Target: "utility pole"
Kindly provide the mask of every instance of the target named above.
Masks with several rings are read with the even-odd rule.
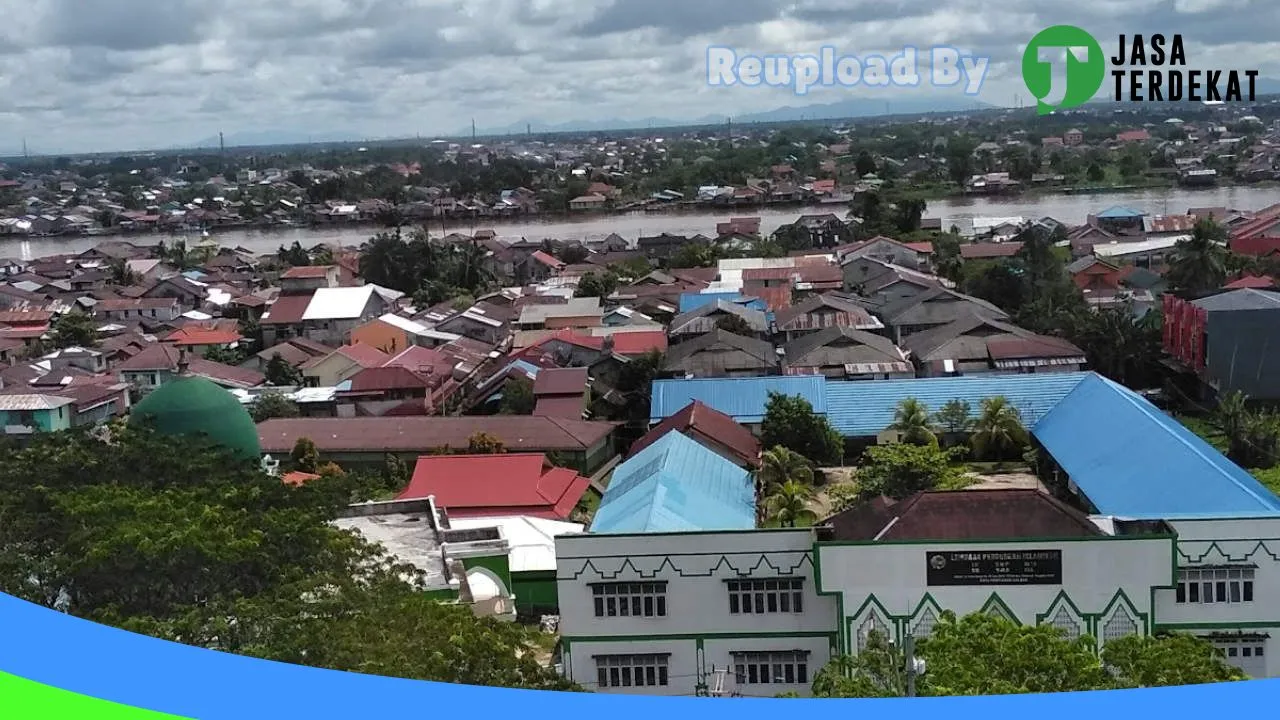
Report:
[[[914,636],[908,631],[904,641],[904,656],[906,676],[906,693],[908,697],[915,697],[916,693],[916,679],[914,649]]]
[[[732,127],[732,121],[731,117],[727,119],[727,131],[730,149],[732,150],[734,147],[734,143]]]
[[[476,138],[476,125],[474,117],[471,122],[471,136],[474,145]]]
[[[225,156],[225,141],[223,132],[219,130],[219,143],[220,155]]]

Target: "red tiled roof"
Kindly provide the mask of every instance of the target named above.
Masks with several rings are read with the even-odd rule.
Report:
[[[429,389],[443,381],[439,376],[432,376],[399,366],[382,366],[362,369],[350,378],[350,389],[343,392],[356,394],[383,392],[397,390]]]
[[[558,269],[563,267],[564,263],[556,258],[543,251],[539,250],[532,253],[531,257],[542,264],[554,269]]]
[[[383,367],[403,367],[420,373],[432,375],[447,376],[451,374],[456,362],[438,350],[421,346],[411,346],[388,360]]]
[[[298,295],[283,295],[277,298],[267,309],[265,315],[260,319],[260,324],[266,325],[287,324],[297,324],[302,322],[303,317],[312,298],[313,293]]]
[[[664,331],[652,331],[616,332],[610,335],[613,339],[615,354],[627,356],[634,355],[642,355],[653,350],[664,352],[667,348],[667,337]],[[541,339],[520,352],[521,356],[532,354],[539,348],[554,340],[558,340],[586,348],[603,351],[606,337],[583,334],[570,328],[558,331]]]
[[[549,368],[539,372],[533,386],[533,392],[536,397],[552,395],[576,395],[580,397],[584,394],[588,380],[588,368]]]
[[[723,455],[736,463],[754,467],[758,466],[761,449],[760,443],[752,433],[728,416],[698,401],[694,402],[661,422],[632,445],[628,457],[633,456],[668,433],[674,431],[680,432]]]
[[[1254,236],[1246,236],[1244,237],[1233,237],[1229,242],[1230,250],[1238,254],[1254,256],[1268,256],[1273,254],[1280,253],[1280,237]]]
[[[364,368],[374,368],[386,365],[392,358],[380,350],[362,342],[342,346],[335,351]]]
[[[43,310],[9,310],[7,311],[0,311],[0,324],[9,326],[24,325],[47,325],[52,319],[54,313]]]
[[[325,278],[330,270],[333,266],[298,266],[291,268],[280,276],[283,279],[320,279]]]
[[[854,507],[827,520],[834,530],[834,539],[895,541],[912,540],[994,540],[1028,538],[1067,538],[1096,536],[1103,534],[1085,515],[1045,493],[1030,489],[999,489],[921,492],[900,502],[882,499]]]
[[[511,451],[581,452],[597,444],[613,433],[617,423],[566,420],[562,419],[524,416],[447,417],[426,417],[297,418],[269,420],[257,426],[264,453],[289,453],[299,437],[309,437],[322,453],[340,453],[425,452],[442,448],[462,449],[468,446],[470,438],[478,432],[494,435]]]
[[[194,327],[184,327],[163,338],[165,342],[172,343],[179,347],[188,346],[219,345],[227,345],[238,342],[243,339],[239,332],[217,329]]]
[[[479,517],[506,514],[517,514],[550,519],[567,520],[588,487],[590,480],[569,469],[552,467],[543,454],[518,454],[430,456],[420,457],[408,487],[398,496],[398,500],[421,499],[430,496],[453,517]]]
[[[1013,257],[1022,249],[1022,242],[1005,242],[1003,243],[972,243],[960,245],[960,256],[964,259],[987,259]]]
[[[1068,341],[1060,338],[1036,335],[1027,337],[991,338],[987,343],[988,353],[993,360],[1003,360],[1062,357],[1081,358],[1085,356],[1083,351]]]
[[[284,474],[281,479],[283,483],[292,486],[300,486],[306,483],[320,478],[320,475],[298,471],[294,471]]]
[[[1247,274],[1242,277],[1224,286],[1224,289],[1234,290],[1237,289],[1268,289],[1276,286],[1276,281],[1269,277]]]

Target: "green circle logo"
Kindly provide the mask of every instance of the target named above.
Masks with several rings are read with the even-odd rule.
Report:
[[[1043,29],[1028,44],[1022,58],[1022,75],[1027,88],[1037,100],[1038,114],[1047,114],[1059,109],[1066,109],[1082,105],[1091,100],[1101,87],[1105,76],[1107,61],[1099,44],[1089,33],[1075,26],[1059,25]]]

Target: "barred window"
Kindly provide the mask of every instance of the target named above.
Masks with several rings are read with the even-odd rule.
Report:
[[[802,578],[781,578],[780,579],[732,580],[726,582],[729,594],[729,610],[731,614],[802,613],[803,607]]]
[[[1177,603],[1196,603],[1200,604],[1252,602],[1254,597],[1254,582],[1255,570],[1251,568],[1188,568],[1179,570],[1176,598]]]
[[[1080,624],[1068,611],[1066,607],[1060,607],[1051,620],[1051,625],[1056,628],[1062,630],[1065,636],[1070,639],[1076,639],[1080,637],[1082,633]]]
[[[732,652],[736,680],[738,684],[805,684],[809,682],[807,663],[808,652],[803,651],[776,651],[772,652]]]
[[[667,613],[666,602],[666,582],[634,582],[632,583],[603,583],[593,585],[594,612],[596,617],[665,617]]]
[[[1119,608],[1104,626],[1103,635],[1104,643],[1138,633],[1137,624],[1124,608]]]
[[[918,638],[924,638],[930,636],[939,620],[931,608],[926,610],[916,622],[911,631],[912,636]]]
[[[867,646],[872,632],[879,632],[887,641],[892,639],[887,625],[874,611],[859,627],[857,635],[857,646],[858,652],[862,652]]]
[[[632,654],[630,655],[607,655],[595,657],[597,669],[597,685],[602,688],[621,687],[644,687],[667,686],[669,682],[669,673],[668,668],[669,654]]]

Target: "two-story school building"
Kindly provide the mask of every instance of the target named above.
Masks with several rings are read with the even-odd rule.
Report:
[[[896,502],[882,498],[852,508],[808,529],[757,529],[750,474],[709,447],[673,431],[617,467],[589,533],[555,539],[564,674],[591,691],[666,695],[807,693],[815,673],[837,654],[856,654],[874,629],[899,642],[908,635],[927,636],[943,611],[998,613],[1018,623],[1055,625],[1070,635],[1091,635],[1101,646],[1124,635],[1175,630],[1202,635],[1217,644],[1226,659],[1254,677],[1280,677],[1279,647],[1271,636],[1280,630],[1280,499],[1185,428],[1133,392],[1093,374],[1082,374],[1076,384],[1052,398],[1028,426],[1038,444],[1052,459],[1064,490],[1008,489],[924,493]],[[947,378],[955,392],[965,392],[964,378]],[[930,389],[905,386],[900,396],[911,397]]]

